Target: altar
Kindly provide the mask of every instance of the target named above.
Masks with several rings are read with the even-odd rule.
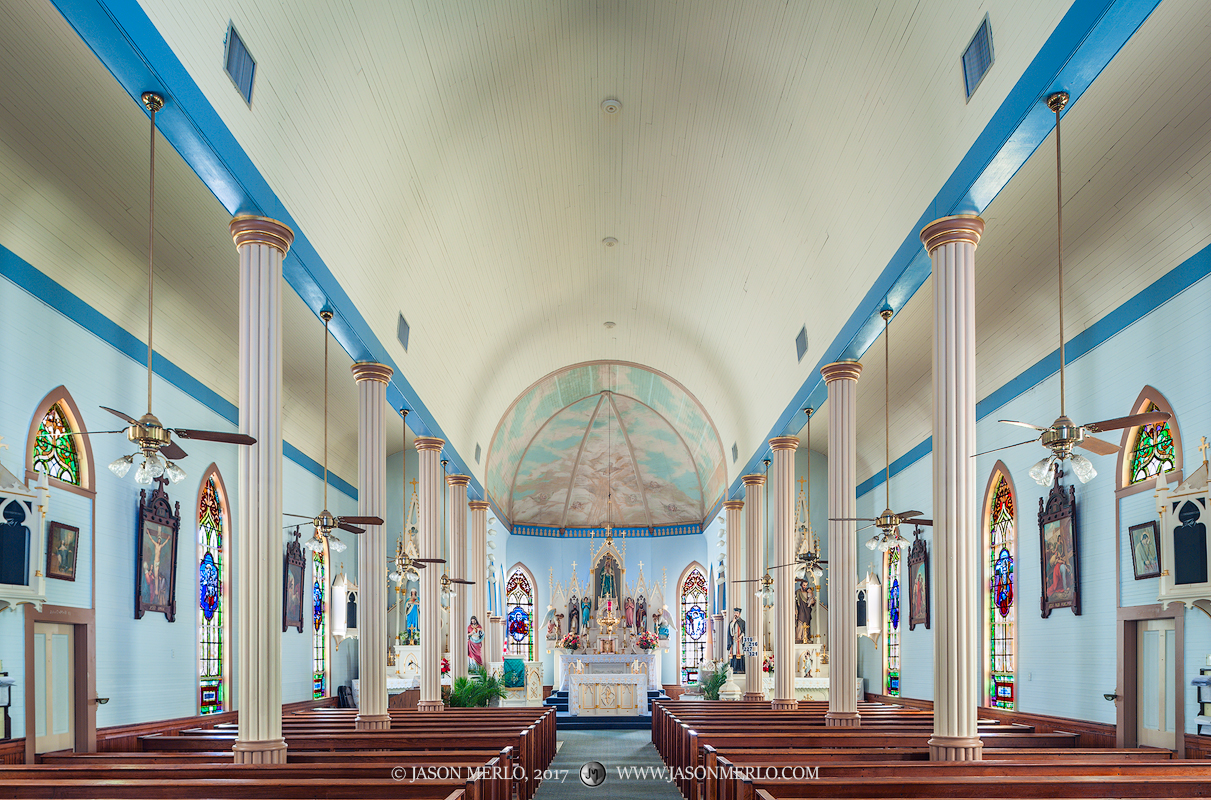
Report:
[[[647,693],[648,679],[646,675],[635,673],[618,674],[602,673],[573,673],[568,676],[569,693],[567,698],[570,716],[586,715],[616,715],[633,716],[647,713]]]
[[[579,677],[594,676],[608,676],[616,678],[633,677],[632,664],[638,661],[640,672],[638,676],[644,678],[648,689],[657,690],[661,689],[660,676],[660,650],[645,654],[591,654],[574,651],[555,651],[555,687],[559,690],[567,690],[572,695],[569,679],[576,661],[584,664],[584,674]]]

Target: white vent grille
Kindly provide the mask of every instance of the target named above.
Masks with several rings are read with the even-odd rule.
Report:
[[[993,63],[994,55],[989,20],[986,16],[967,47],[962,57],[966,96],[969,100]]]
[[[225,51],[226,71],[243,98],[250,106],[256,68],[256,64],[234,27],[229,22]]]
[[[397,333],[397,337],[406,352],[408,351],[409,341],[410,327],[406,320],[401,313],[398,318]]]
[[[805,325],[798,334],[795,341],[798,361],[801,362],[808,349],[808,342]]]

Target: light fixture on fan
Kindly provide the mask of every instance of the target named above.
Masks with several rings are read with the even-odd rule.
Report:
[[[404,542],[407,529],[408,504],[407,497],[406,458],[401,458],[401,508],[403,509],[400,538],[397,542],[396,554],[391,560],[392,570],[388,575],[388,579],[400,586],[407,581],[419,580],[420,574],[419,570],[425,568],[426,563],[445,563],[444,559],[434,559],[413,557],[405,551]],[[403,445],[406,451],[407,443],[407,432],[406,418],[409,411],[405,408],[400,410],[403,427]]]
[[[913,510],[896,513],[890,509],[890,404],[889,381],[890,366],[889,349],[889,321],[894,312],[891,308],[886,307],[879,312],[884,322],[885,362],[885,498],[887,504],[884,511],[876,518],[830,518],[830,521],[857,521],[869,523],[858,530],[863,530],[868,527],[875,527],[880,531],[865,542],[868,549],[885,551],[910,543],[900,532],[900,525],[907,522],[920,526],[932,526],[932,520],[921,518],[922,511]]]
[[[1004,420],[1000,422],[1028,428],[1040,432],[1036,438],[984,452],[992,452],[1038,441],[1051,452],[1031,468],[1029,474],[1039,485],[1047,486],[1058,477],[1061,465],[1067,459],[1080,482],[1086,483],[1097,474],[1092,462],[1082,454],[1074,452],[1074,448],[1081,448],[1098,455],[1109,455],[1119,452],[1120,446],[1095,437],[1094,433],[1160,423],[1169,420],[1170,414],[1158,411],[1132,415],[1079,426],[1065,415],[1065,343],[1064,339],[1062,189],[1060,124],[1062,111],[1069,100],[1068,92],[1057,92],[1048,96],[1046,102],[1055,115],[1056,133],[1057,261],[1058,284],[1060,385],[1060,413],[1051,426],[1046,428],[1018,421]]]
[[[175,463],[188,455],[171,440],[173,432],[182,438],[246,445],[255,444],[255,439],[245,434],[166,427],[152,414],[153,348],[155,150],[156,136],[156,113],[163,108],[164,101],[161,96],[152,92],[144,92],[140,98],[150,113],[149,249],[148,264],[148,310],[147,413],[138,419],[109,407],[101,406],[102,409],[122,419],[129,427],[115,431],[79,432],[73,434],[81,436],[112,433],[125,433],[129,441],[137,446],[137,452],[119,457],[108,465],[108,469],[121,479],[129,473],[137,459],[143,459],[135,474],[136,483],[148,486],[160,477],[177,484],[186,477],[186,473]]]
[[[302,544],[302,549],[312,552],[322,552],[326,542],[331,553],[339,553],[347,550],[347,545],[336,536],[334,531],[338,529],[357,534],[364,533],[364,528],[358,527],[353,523],[364,525],[383,525],[383,520],[376,516],[336,516],[327,511],[328,465],[328,367],[329,323],[333,317],[333,313],[327,309],[320,311],[320,316],[324,322],[324,383],[323,454],[324,458],[323,509],[320,514],[313,517],[286,513],[285,516],[311,520],[314,529],[312,537]]]
[[[803,410],[807,416],[807,432],[808,450],[807,481],[805,519],[801,534],[803,541],[803,551],[797,554],[798,567],[796,571],[806,578],[809,574],[817,586],[824,573],[823,565],[829,562],[820,558],[820,541],[815,535],[811,523],[811,420],[814,408],[808,407]]]

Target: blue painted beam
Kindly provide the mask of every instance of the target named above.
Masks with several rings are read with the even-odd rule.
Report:
[[[928,207],[820,359],[812,373],[770,429],[767,439],[798,432],[803,407],[819,408],[828,395],[818,370],[826,364],[842,360],[859,360],[882,333],[883,323],[878,311],[888,304],[897,314],[931,274],[930,261],[919,240],[919,232],[932,221],[946,215],[982,213],[1054,128],[1054,115],[1043,102],[1048,95],[1061,89],[1070,93],[1069,110],[1157,6],[1161,0],[1076,0]],[[763,443],[733,480],[728,497],[744,497],[740,476],[756,472],[769,447]]]
[[[374,361],[391,366],[394,371],[386,396],[395,409],[410,409],[409,425],[416,434],[448,440],[431,413],[302,231],[153,24],[135,0],[51,0],[59,11],[145,114],[140,97],[144,91],[155,91],[165,96],[165,106],[157,115],[157,124],[165,139],[173,146],[230,214],[250,213],[275,218],[295,231],[295,240],[283,266],[284,277],[317,317],[322,308],[331,308],[335,315],[329,327],[334,337],[355,361]],[[452,472],[472,475],[468,499],[484,499],[484,490],[454,446],[449,444],[442,450]],[[235,269],[236,259],[233,245],[232,264]]]

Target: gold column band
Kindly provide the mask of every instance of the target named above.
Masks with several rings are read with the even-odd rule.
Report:
[[[722,508],[730,510],[741,510],[744,506],[744,500],[735,499],[731,500],[727,500],[722,503]]]
[[[856,361],[842,361],[829,364],[821,368],[821,372],[822,376],[827,383],[836,380],[857,380],[861,373],[862,367],[860,363]]]
[[[445,441],[434,437],[417,437],[414,441],[415,448],[419,451],[439,451],[445,446]]]
[[[473,510],[486,510],[490,508],[490,503],[486,501],[474,500],[468,502],[468,507]]]
[[[921,240],[928,252],[931,253],[942,245],[954,242],[966,242],[976,246],[979,242],[985,227],[984,219],[974,215],[957,215],[941,218],[931,223],[924,228],[920,235]]]
[[[470,476],[457,474],[448,475],[446,479],[449,486],[467,486],[470,482]]]
[[[776,451],[783,450],[796,450],[800,444],[798,437],[792,436],[786,436],[782,437],[776,437],[768,441],[772,450]]]
[[[393,373],[392,367],[374,362],[356,362],[350,366],[356,382],[367,381],[375,381],[383,383],[388,383]]]
[[[237,249],[247,244],[262,244],[274,247],[286,255],[294,239],[294,233],[288,226],[276,220],[253,215],[239,215],[234,218],[228,226]]]
[[[746,486],[755,485],[763,485],[766,481],[765,475],[755,474],[742,476],[742,484]]]

